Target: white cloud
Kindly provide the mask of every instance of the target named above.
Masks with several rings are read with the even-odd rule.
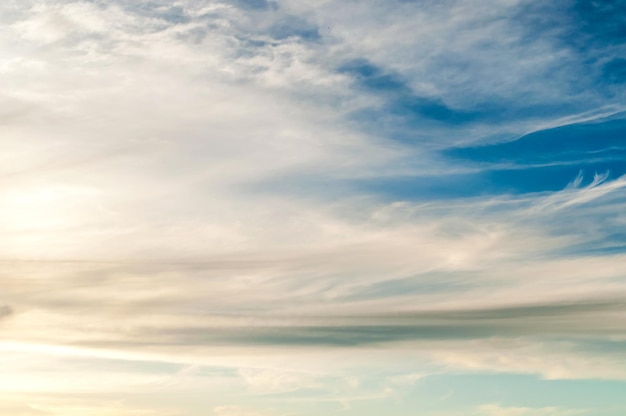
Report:
[[[74,34],[86,35],[85,34],[102,32],[107,29],[107,24],[103,18],[103,14],[93,3],[83,2],[75,2],[77,3],[59,4],[36,4],[29,10],[27,19],[15,23],[12,27],[22,37],[26,39],[47,43],[58,41]]]
[[[89,400],[73,398],[65,398],[40,396],[35,398],[13,397],[4,395],[0,397],[0,414],[16,416],[81,416],[85,415],[102,416],[181,416],[180,413],[163,409],[157,410],[146,408],[139,408],[132,406],[125,405],[119,401],[93,400]]]
[[[533,374],[549,380],[578,379],[607,379],[622,380],[626,379],[626,374],[623,355],[618,353],[609,353],[599,354],[592,350],[585,351],[578,346],[576,341],[566,341],[522,339],[513,340],[501,339],[468,341],[451,349],[452,344],[442,347],[431,352],[434,359],[452,369],[459,369],[474,372],[490,372],[516,374]]]
[[[575,410],[563,409],[555,407],[534,408],[524,407],[505,407],[495,404],[487,404],[480,407],[476,415],[487,416],[555,416],[578,415],[586,414],[587,412],[583,410]]]
[[[39,358],[31,367],[22,360],[0,379],[0,387],[22,393],[216,390],[221,403],[238,403],[227,393],[244,388],[246,397],[315,390],[308,401],[343,402],[391,399],[395,393],[366,384],[374,372],[400,390],[437,371],[536,373],[547,378],[626,378],[619,355],[597,356],[576,346],[575,337],[586,333],[601,340],[624,329],[618,299],[624,292],[624,255],[564,256],[570,246],[607,235],[596,219],[607,215],[624,223],[620,200],[624,179],[571,188],[549,195],[429,202],[386,201],[350,186],[351,181],[418,172],[468,171],[467,166],[448,166],[425,149],[432,144],[401,145],[365,130],[348,117],[354,109],[378,105],[383,98],[359,92],[337,67],[351,58],[367,58],[384,70],[399,73],[416,93],[464,107],[477,97],[515,97],[522,89],[539,101],[560,91],[534,75],[564,58],[541,39],[525,50],[505,18],[520,2],[452,2],[450,6],[341,2],[288,1],[275,10],[251,12],[226,2],[182,1],[172,5],[183,10],[179,17],[166,2],[53,2],[5,3],[0,34],[0,122],[4,131],[0,149],[0,276],[5,304],[14,312],[0,323],[6,336],[2,349]],[[364,341],[341,327],[392,326],[413,313],[426,324],[448,325],[486,327],[495,334],[464,335],[475,348],[463,351],[455,340],[376,338]],[[167,370],[152,377],[133,369],[106,373],[77,370],[61,380],[40,368],[59,370],[63,359],[88,361],[109,360],[185,365],[194,371]],[[162,415],[129,407],[81,402],[31,405],[52,415]],[[321,38],[311,43],[295,37],[272,38],[270,28],[292,14],[318,25]],[[218,406],[214,397],[199,411],[213,408],[216,416],[257,416],[254,406]],[[444,140],[475,139],[504,129],[492,125],[451,132]],[[481,409],[487,415],[551,415],[554,411],[491,407]],[[538,119],[505,126],[515,133],[564,121]],[[330,347],[315,330],[335,332],[347,345]],[[568,313],[550,310],[536,324],[532,315],[547,305],[569,305]],[[203,375],[203,366],[216,366],[233,375]],[[453,56],[463,59],[469,71],[441,61]],[[571,341],[542,340],[556,330]],[[488,313],[511,313],[498,320]],[[428,135],[426,125],[415,131]]]
[[[253,394],[270,394],[283,393],[295,391],[303,388],[316,386],[315,377],[310,374],[260,368],[243,368],[239,370],[239,374],[244,380],[250,390]]]
[[[260,416],[263,414],[253,410],[249,409],[239,406],[218,406],[214,408],[213,412],[215,416]]]

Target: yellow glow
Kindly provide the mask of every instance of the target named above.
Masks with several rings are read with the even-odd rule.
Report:
[[[76,186],[52,184],[46,185],[29,186],[10,189],[4,193],[0,201],[0,226],[6,246],[4,251],[6,255],[11,255],[19,257],[35,257],[44,255],[58,248],[65,250],[71,246],[72,233],[75,233],[89,216],[88,201],[96,193],[91,189]]]

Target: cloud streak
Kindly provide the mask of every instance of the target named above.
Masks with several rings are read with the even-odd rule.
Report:
[[[620,400],[610,395],[626,380],[623,346],[625,329],[624,137],[622,16],[620,2],[569,1],[558,7],[530,1],[311,1],[301,0],[60,1],[30,0],[0,5],[0,87],[0,285],[0,346],[6,354],[0,386],[11,387],[21,400],[0,397],[0,414],[242,415],[403,414],[413,408],[425,415],[466,414],[499,415],[620,414]],[[549,381],[567,394],[559,399],[533,399]],[[582,400],[580,390],[608,392],[600,399]],[[513,388],[509,376],[531,380],[525,388]],[[474,386],[465,398],[456,383]]]

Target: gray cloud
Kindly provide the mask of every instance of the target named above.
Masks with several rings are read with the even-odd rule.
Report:
[[[9,317],[14,313],[12,308],[8,306],[4,305],[2,306],[0,306],[0,319],[5,319]]]
[[[175,327],[137,326],[128,334],[129,338],[114,340],[100,339],[85,343],[91,346],[125,346],[134,348],[144,346],[214,346],[339,347],[351,347],[373,345],[392,345],[399,342],[413,342],[453,340],[474,340],[494,338],[542,337],[548,339],[571,339],[582,336],[602,339],[626,332],[626,324],[617,318],[626,310],[626,304],[622,299],[614,298],[564,303],[537,304],[476,310],[463,310],[431,311],[389,314],[385,313],[356,316],[329,317],[325,316],[313,317],[309,316],[289,317],[277,313],[249,316],[241,315],[225,325],[211,326],[202,325],[202,321],[210,317],[196,316],[197,325],[187,328],[180,324]],[[240,324],[250,320],[250,325]]]

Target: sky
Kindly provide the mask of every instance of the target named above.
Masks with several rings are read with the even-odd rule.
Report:
[[[626,20],[625,0],[158,0],[3,0],[0,9],[0,416],[614,416],[626,414]]]

